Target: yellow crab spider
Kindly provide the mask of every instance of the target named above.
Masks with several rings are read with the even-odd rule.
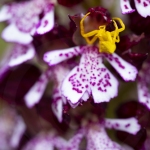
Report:
[[[116,44],[114,43],[118,42],[116,43],[120,42],[119,33],[123,31],[125,29],[125,25],[124,24],[120,18],[113,18],[112,20],[114,24],[115,30],[110,32],[108,31],[106,31],[106,25],[99,26],[99,30],[94,30],[90,32],[86,33],[84,31],[84,26],[83,24],[85,19],[90,13],[90,12],[88,13],[81,19],[80,24],[81,34],[85,39],[87,43],[91,45],[98,39],[99,39],[99,51],[101,52],[112,53],[110,54],[114,53],[114,52],[116,48]],[[117,20],[120,24],[121,26],[122,27],[118,29],[118,27],[116,22]],[[91,39],[88,38],[92,37],[91,38]]]

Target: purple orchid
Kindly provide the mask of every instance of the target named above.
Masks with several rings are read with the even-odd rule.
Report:
[[[86,132],[85,137],[86,137],[88,142],[87,149],[92,149],[92,148],[97,150],[101,148],[102,149],[108,149],[125,150],[129,148],[124,145],[120,146],[120,145],[110,139],[106,132],[106,130],[105,128],[111,129],[119,131],[123,131],[131,134],[132,135],[136,135],[139,131],[141,128],[139,124],[137,119],[134,117],[129,117],[131,118],[121,119],[114,119],[104,118],[98,123],[88,123],[85,129],[86,129],[85,134]]]
[[[43,34],[50,31],[53,28],[54,24],[54,3],[53,1],[45,0],[31,0],[33,1],[28,1],[24,2],[16,3],[15,2],[11,4],[3,6],[1,9],[0,14],[0,21],[6,21],[6,19],[9,23],[9,24],[4,30],[2,33],[2,35],[3,39],[9,42],[15,42],[23,44],[28,44],[33,40],[32,35],[37,34]],[[39,15],[43,14],[43,17],[40,19]]]
[[[77,55],[82,54],[82,56],[80,64],[72,70],[63,82],[62,87],[62,93],[67,99],[74,107],[78,105],[80,103],[80,99],[83,99],[85,102],[89,97],[91,93],[92,95],[95,103],[106,102],[107,102],[112,98],[116,96],[117,96],[118,82],[117,80],[106,67],[102,63],[104,58],[106,58],[122,77],[125,81],[131,81],[135,80],[137,72],[137,69],[133,66],[122,59],[122,58],[115,54],[107,54],[99,53],[99,51],[97,47],[89,46],[85,46],[83,47],[75,47],[62,50],[59,50],[48,52],[44,55],[44,61],[48,63],[51,67],[51,65],[55,65],[65,60]]]
[[[117,97],[118,89],[118,81],[104,65],[103,62],[105,58],[116,70],[125,81],[134,81],[136,77],[137,71],[137,69],[133,66],[124,60],[116,54],[110,54],[99,52],[99,48],[96,46],[77,46],[71,48],[59,50],[52,51],[45,53],[43,58],[45,62],[47,62],[49,66],[52,66],[57,64],[74,56],[76,56],[81,55],[81,59],[80,64],[73,69],[64,80],[62,86],[62,93],[73,107],[76,107],[79,103],[83,101],[87,101],[90,95],[92,94],[95,103],[106,102],[108,102],[112,97],[113,99],[116,95]],[[94,23],[94,16],[96,20],[95,22],[98,27],[97,23],[105,24],[109,24],[111,21],[109,12],[105,9],[101,7],[95,7],[97,8],[93,8],[89,9],[90,14],[89,19],[93,19],[93,25]],[[77,16],[72,17],[77,25],[77,30],[74,36],[74,39],[77,33],[79,38],[78,28],[79,22],[79,18],[83,15]],[[82,40],[83,42],[83,37]]]
[[[145,17],[150,16],[150,4],[149,0],[134,0],[135,6],[138,12],[141,16],[147,18]],[[135,11],[135,9],[132,9],[130,4],[130,0],[120,0],[120,3],[123,15],[124,14],[131,13]]]
[[[137,123],[136,119],[135,118],[131,118],[129,119],[116,120],[114,119],[107,119],[106,118],[105,123],[99,123],[93,122],[87,123],[76,132],[75,135],[68,140],[66,140],[62,137],[59,136],[55,134],[49,133],[45,133],[47,134],[42,133],[37,136],[24,146],[23,150],[31,150],[29,149],[38,150],[43,150],[41,149],[46,148],[49,150],[54,150],[54,146],[55,147],[59,150],[79,150],[79,147],[83,147],[83,145],[81,143],[82,139],[85,138],[87,142],[86,148],[83,149],[89,150],[93,149],[97,150],[101,149],[102,150],[109,149],[122,150],[126,150],[131,149],[123,144],[122,146],[115,142],[110,139],[106,132],[105,127],[113,128],[114,129],[125,130],[135,134],[140,128],[140,127]],[[130,128],[130,130],[127,129]]]

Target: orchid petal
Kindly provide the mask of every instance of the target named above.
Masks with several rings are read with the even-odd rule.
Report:
[[[14,48],[13,53],[12,51],[12,56],[10,58],[8,65],[11,67],[18,65],[24,62],[33,58],[35,54],[35,50],[33,46],[31,45],[27,45],[29,46],[17,44]]]
[[[90,96],[88,92],[86,91],[83,95],[81,99],[84,101],[87,101],[88,100]]]
[[[48,77],[49,75],[47,74],[48,72],[44,73],[40,76],[40,77],[38,81],[34,84],[25,96],[24,98],[27,106],[30,108],[32,107],[40,101],[41,97],[42,97],[46,87],[48,83]]]
[[[50,10],[46,12],[44,16],[40,22],[40,25],[38,25],[36,33],[37,32],[39,34],[43,34],[50,31],[54,26],[54,10],[52,7]]]
[[[68,101],[74,105],[78,105],[82,97],[84,101],[86,101],[88,97],[87,93],[85,96],[85,92],[88,92],[88,95],[92,93],[94,100],[95,103],[106,102],[107,102],[112,98],[116,96],[118,91],[118,82],[115,78],[102,63],[102,57],[101,53],[98,52],[98,48],[96,47],[86,46],[84,50],[79,66],[75,67],[66,78],[63,82],[62,87],[62,94],[66,97]]]
[[[118,130],[125,131],[132,134],[136,134],[140,129],[141,128],[139,124],[138,125],[138,120],[136,118],[132,117],[133,118],[123,119],[105,119],[105,127],[112,129],[112,128]]]
[[[60,92],[56,93],[54,93],[52,105],[52,109],[59,122],[62,122],[63,116],[62,117],[63,113],[63,102]]]
[[[136,68],[137,67],[135,67],[124,60],[116,54],[115,53],[110,55],[108,54],[105,55],[105,56],[107,60],[115,69],[125,81],[134,81],[138,72]]]
[[[16,148],[19,144],[19,142],[24,132],[25,132],[26,126],[22,118],[18,117],[17,122],[17,123],[14,129],[13,134],[10,140],[10,145],[14,148]]]
[[[130,1],[128,0],[120,0],[121,9],[123,14],[126,14],[134,12],[135,10],[131,8],[130,3]]]
[[[53,65],[57,64],[63,61],[73,57],[74,56],[75,56],[79,55],[82,49],[78,46],[77,47],[69,48],[62,50],[64,49],[60,50],[57,50],[48,52],[44,54],[44,58],[43,58],[45,62],[47,62],[50,66]]]
[[[2,33],[2,38],[8,42],[14,42],[22,44],[29,44],[32,40],[33,39],[31,35],[28,33],[23,32],[19,31],[19,30],[16,26],[15,24],[11,24],[5,28]]]
[[[93,97],[95,103],[106,102],[108,102],[110,99],[115,97],[116,95],[117,97],[118,91],[118,83],[117,79],[113,76],[103,64],[100,64],[100,66],[97,70],[97,72],[95,72],[95,76],[97,77],[95,81],[92,85],[91,88],[92,93]],[[95,86],[94,84],[95,82]]]
[[[139,102],[144,104],[144,105],[150,109],[150,93],[148,87],[144,84],[140,82],[138,82],[138,96]]]
[[[93,126],[93,128],[91,128],[86,132],[87,144],[87,149],[85,150],[124,150],[124,148],[123,148],[118,144],[110,139],[107,134],[104,128],[103,127]]]
[[[74,68],[65,79],[63,82],[62,87],[62,93],[66,98],[66,99],[74,105],[79,103],[80,98],[82,97],[86,90],[86,88],[85,88],[87,84],[85,80],[84,82],[80,77],[80,74],[78,72],[79,67],[78,66]]]
[[[5,21],[11,18],[11,14],[7,11],[9,11],[9,6],[4,5],[0,10],[0,22]]]
[[[137,10],[140,15],[146,18],[148,16],[150,16],[150,2],[147,0],[133,0],[135,1],[135,5]]]
[[[70,150],[68,149],[73,150],[79,150],[79,146],[82,139],[84,135],[84,131],[83,130],[79,130],[77,134],[72,137],[69,141],[67,141],[60,137],[58,137],[55,139],[56,145],[55,143],[56,148],[63,150]]]

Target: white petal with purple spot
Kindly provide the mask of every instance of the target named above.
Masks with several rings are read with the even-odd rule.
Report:
[[[148,16],[150,16],[150,1],[148,0],[133,0],[135,1],[135,5],[137,10],[140,15],[146,18]]]
[[[25,96],[24,98],[25,100],[26,105],[30,108],[32,107],[40,101],[41,97],[42,97],[48,82],[48,77],[50,73],[51,72],[45,72],[47,73],[43,73],[40,77],[38,81],[34,84]]]
[[[81,97],[82,97],[86,90],[86,88],[85,88],[87,84],[86,85],[86,80],[84,83],[80,77],[80,74],[78,74],[78,68],[80,67],[75,67],[69,74],[65,79],[63,82],[62,87],[62,93],[66,98],[66,99],[74,105],[78,104]]]
[[[113,54],[105,54],[105,57],[107,60],[115,69],[125,81],[134,81],[138,72],[136,68],[137,67],[135,67],[129,63],[124,60],[116,54],[115,53]]]
[[[5,28],[2,33],[2,38],[8,42],[14,42],[22,44],[29,44],[32,40],[33,39],[31,35],[28,33],[22,32],[17,28],[15,24],[11,24]]]
[[[97,69],[97,74],[95,71],[95,76],[97,77],[95,81],[95,86],[93,83],[91,86],[92,93],[94,100],[95,103],[106,102],[110,101],[110,99],[116,97],[118,93],[118,83],[117,79],[113,76],[103,64],[102,63],[100,67],[98,71]]]
[[[135,134],[139,131],[141,127],[140,126],[138,123],[138,120],[136,118],[132,117],[133,118],[123,119],[105,119],[105,127],[112,129],[114,129],[129,132],[127,133]]]
[[[87,46],[88,47],[84,47],[84,49],[79,66],[75,67],[66,78],[63,83],[62,86],[62,94],[68,99],[69,103],[71,103],[74,105],[79,103],[82,98],[86,101],[88,97],[87,94],[85,96],[85,92],[88,92],[89,96],[92,93],[94,100],[95,103],[106,102],[107,102],[112,98],[116,96],[117,96],[118,90],[118,82],[116,79],[108,70],[102,63],[102,57],[101,53],[98,52],[98,48],[97,47],[93,47]]]
[[[104,127],[101,126],[101,127],[97,124],[98,125],[94,125],[89,129],[88,129],[86,133],[87,143],[87,149],[85,150],[126,150],[123,148],[118,144],[110,139],[107,134],[104,128]]]
[[[53,97],[52,108],[53,112],[57,118],[59,122],[62,122],[63,116],[62,117],[63,113],[63,98],[61,96],[60,92],[55,93],[53,94],[54,96]]]
[[[84,135],[84,131],[83,130],[79,130],[81,131],[78,131],[78,133],[72,137],[69,141],[67,141],[64,139],[60,137],[57,137],[55,140],[55,141],[56,145],[55,143],[56,148],[60,149],[61,150],[79,150],[79,146],[82,139]]]
[[[80,54],[82,49],[78,46],[76,47],[74,47],[65,49],[52,51],[45,53],[43,58],[45,62],[47,62],[50,66],[53,65],[57,64],[63,61],[73,57],[74,56],[76,56]]]
[[[7,11],[9,11],[9,6],[5,6],[5,5],[1,8],[0,9],[0,22],[5,21],[11,18],[11,14]]]
[[[33,58],[35,55],[35,50],[33,46],[31,44],[27,45],[23,45],[17,44],[13,49],[12,54],[9,61],[8,65],[11,67],[18,65]]]
[[[130,1],[128,0],[120,0],[121,9],[123,14],[131,13],[135,11],[135,10],[131,8],[130,3]]]
[[[143,104],[148,108],[150,109],[150,92],[147,86],[145,85],[147,84],[142,84],[139,80],[138,85],[138,96],[139,102]]]
[[[40,24],[39,24],[36,32],[39,34],[43,34],[50,31],[54,26],[54,9],[53,8],[47,12],[46,13],[40,22]]]

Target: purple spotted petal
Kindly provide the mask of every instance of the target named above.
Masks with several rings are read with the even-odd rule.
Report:
[[[57,118],[59,122],[62,122],[63,116],[63,104],[62,97],[55,97],[53,100],[52,104],[52,108],[53,112]]]
[[[130,3],[130,1],[128,0],[120,0],[121,9],[123,14],[131,13],[135,11],[135,10],[131,8]]]
[[[52,5],[51,8],[47,8],[43,18],[41,20],[38,26],[36,31],[38,35],[39,34],[43,34],[50,31],[54,26],[54,9]]]
[[[104,128],[103,127],[99,127],[99,125],[94,125],[86,132],[87,144],[87,149],[85,150],[125,150],[125,149],[115,142],[110,139],[107,134]]]
[[[24,62],[33,58],[35,54],[35,50],[33,46],[31,44],[27,45],[24,45],[16,44],[14,48],[13,49],[8,65],[11,67],[18,65]]]
[[[57,64],[63,61],[73,57],[74,56],[75,56],[79,55],[82,49],[80,48],[82,47],[76,46],[78,47],[68,48],[63,50],[62,48],[62,50],[58,50],[52,51],[45,53],[43,58],[45,62],[47,62],[50,66],[53,65]]]
[[[11,14],[7,11],[9,10],[9,6],[5,6],[5,5],[1,8],[0,9],[0,22],[3,21],[5,21],[11,18]]]
[[[69,74],[64,81],[62,85],[62,93],[69,101],[71,103],[74,105],[78,105],[80,99],[83,98],[86,102],[86,97],[88,97],[88,94],[92,94],[94,99],[94,103],[106,102],[117,95],[118,87],[118,82],[115,78],[107,69],[102,63],[102,55],[98,52],[98,48],[96,47],[84,47],[83,53],[81,58],[80,65],[74,68]],[[84,95],[86,91],[87,92],[86,95]]]
[[[135,4],[137,10],[140,15],[146,18],[148,16],[150,16],[150,2],[147,0],[134,0]]]
[[[141,127],[140,126],[138,123],[138,120],[133,117],[132,118],[124,119],[105,119],[105,127],[112,129],[114,129],[129,132],[127,133],[135,134],[139,131]]]
[[[8,42],[14,42],[22,44],[29,44],[32,40],[33,39],[31,35],[28,33],[23,32],[19,31],[15,24],[11,24],[5,28],[2,33],[2,38]]]
[[[134,81],[136,77],[138,71],[137,71],[136,67],[135,67],[124,60],[116,54],[115,53],[111,55],[107,54],[105,56],[107,60],[115,69],[125,81]]]
[[[147,85],[139,82],[138,83],[138,96],[139,102],[141,102],[142,103],[150,109],[150,92],[147,86],[145,86]]]
[[[79,130],[81,131],[78,131],[78,133],[72,137],[69,141],[67,141],[64,139],[60,137],[57,137],[55,140],[55,141],[56,145],[55,143],[56,148],[63,150],[79,150],[79,146],[82,139],[84,135],[84,131],[83,130]]]
[[[40,101],[41,97],[42,97],[46,87],[48,83],[48,79],[50,72],[46,72],[42,74],[38,80],[31,88],[25,96],[24,98],[25,100],[26,105],[30,108],[32,107]]]
[[[26,126],[22,118],[20,117],[18,117],[17,120],[17,122],[13,132],[13,134],[10,140],[10,145],[14,148],[16,148],[19,144],[19,142],[24,132],[25,132]]]
[[[80,98],[81,98],[88,88],[88,84],[86,83],[88,83],[85,79],[85,81],[81,78],[80,77],[80,73],[78,73],[79,67],[75,67],[69,74],[65,79],[62,86],[62,94],[68,99],[66,100],[70,100],[68,101],[72,103],[72,104],[77,106],[79,103]]]
[[[48,134],[46,135],[42,134],[35,137],[35,138],[31,140],[26,144],[22,150],[54,150],[54,135],[50,134]]]

